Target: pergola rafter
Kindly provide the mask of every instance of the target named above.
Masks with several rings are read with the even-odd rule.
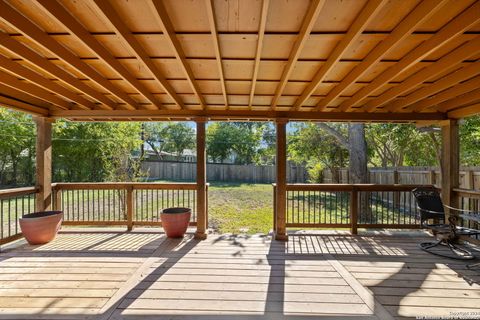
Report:
[[[417,7],[405,18],[399,24],[386,39],[379,44],[364,58],[362,62],[358,65],[336,86],[329,92],[325,98],[321,99],[316,108],[320,111],[326,110],[327,106],[345,90],[364,74],[385,55],[391,50],[392,50],[403,40],[411,34],[413,30],[430,17],[446,3],[447,1],[426,0],[419,3]]]
[[[277,105],[280,98],[283,92],[303,48],[304,47],[312,29],[325,3],[325,0],[313,0],[310,5],[307,11],[300,30],[299,33],[288,58],[288,61],[283,70],[281,77],[271,104],[271,108],[274,109]]]
[[[185,2],[154,0],[131,2],[84,0],[73,2],[62,0],[36,0],[30,3],[1,0],[0,5],[0,42],[1,68],[20,79],[0,88],[0,96],[42,108],[85,109],[91,120],[99,119],[98,110],[165,110],[175,117],[181,109],[194,118],[201,110],[204,117],[215,116],[211,111],[241,111],[244,120],[260,119],[266,110],[274,117],[285,111],[310,113],[303,118],[322,119],[325,111],[338,113],[338,120],[351,121],[350,113],[361,113],[364,121],[378,121],[374,111],[388,113],[386,120],[396,121],[404,113],[444,113],[448,119],[451,110],[467,107],[466,103],[448,110],[434,108],[459,96],[466,102],[470,92],[474,90],[477,64],[480,53],[479,43],[480,1],[468,2],[431,0],[416,2],[370,0],[347,5],[340,1],[258,1],[250,0],[230,2],[207,0]],[[40,98],[12,86],[20,83],[36,85],[49,94]],[[130,118],[111,115],[110,119],[139,119],[133,113]],[[57,99],[53,105],[47,98]]]
[[[10,25],[19,30],[27,37],[54,54],[60,59],[66,62],[71,66],[75,68],[93,81],[94,81],[117,97],[122,100],[127,104],[127,108],[135,109],[138,104],[124,92],[114,86],[104,77],[64,47],[50,37],[38,27],[3,1],[0,1],[0,18],[9,23]]]
[[[362,10],[351,26],[346,34],[332,52],[329,56],[327,60],[317,72],[311,82],[303,92],[296,102],[294,108],[297,110],[302,107],[306,100],[312,95],[319,85],[325,79],[326,75],[330,72],[340,59],[342,56],[359,37],[371,21],[386,2],[382,0],[377,0],[375,1],[369,1]]]
[[[98,41],[71,15],[59,4],[53,1],[36,0],[50,15],[56,19],[63,25],[82,42],[98,55],[109,67],[117,73],[130,84],[139,92],[157,109],[160,103],[156,97],[143,86],[135,77],[130,74],[128,70],[115,59],[102,44]],[[129,45],[140,51],[134,50],[139,57],[144,57],[141,53],[140,48],[136,47],[136,42],[132,39],[127,39],[134,42]],[[119,25],[112,23],[120,35],[124,36],[122,25],[120,23]],[[109,18],[114,18],[115,16],[113,9],[109,9]],[[142,59],[140,60],[144,62],[146,62]]]

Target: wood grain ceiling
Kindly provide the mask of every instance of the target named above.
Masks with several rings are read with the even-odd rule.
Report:
[[[200,116],[225,119],[270,119],[280,117],[302,120],[373,121],[416,121],[466,117],[480,112],[480,1],[466,0],[295,0],[135,0],[0,0],[0,104],[41,116],[62,117],[75,120],[145,120],[184,119]]]

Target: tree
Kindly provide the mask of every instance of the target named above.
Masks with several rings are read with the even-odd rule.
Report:
[[[30,185],[34,183],[35,149],[35,125],[30,116],[23,113],[11,111],[0,107],[0,184],[13,186],[22,185]]]
[[[132,152],[139,149],[141,144],[140,135],[140,124],[135,122],[117,122],[89,123],[57,121],[53,128],[53,164],[55,181],[67,181],[71,182],[80,181],[130,181],[135,179],[138,174],[138,165],[132,157]]]
[[[236,164],[249,164],[258,162],[260,159],[259,153],[261,149],[262,139],[265,124],[249,122],[216,122],[209,125],[207,129],[207,153],[213,160],[223,162],[230,156],[234,156]]]
[[[480,166],[480,155],[479,151],[480,147],[480,116],[475,116],[468,118],[464,119],[459,128],[459,132],[461,139],[460,149],[461,161],[461,165],[472,166]]]
[[[339,182],[338,170],[346,164],[347,155],[348,150],[334,136],[327,133],[324,128],[311,123],[295,124],[294,131],[288,136],[288,149],[290,157],[294,162],[306,164],[309,170],[310,177],[313,182],[321,182],[321,176],[320,172],[324,169],[329,169],[332,173],[333,182]],[[339,124],[334,132],[342,130]]]
[[[178,161],[186,149],[191,149],[195,147],[195,132],[193,128],[188,126],[186,123],[177,122],[173,122],[166,125],[163,131],[164,137],[165,151],[172,152],[176,154]]]

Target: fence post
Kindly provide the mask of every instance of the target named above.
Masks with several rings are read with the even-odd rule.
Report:
[[[350,193],[350,210],[351,230],[351,234],[357,234],[358,216],[358,192],[356,189],[352,189]]]
[[[429,184],[433,185],[434,187],[436,184],[436,172],[435,170],[431,170],[429,173]]]
[[[134,207],[133,190],[133,186],[127,186],[126,191],[126,198],[127,226],[127,230],[130,231],[133,229],[133,221]]]

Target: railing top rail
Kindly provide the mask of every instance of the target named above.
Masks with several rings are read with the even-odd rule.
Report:
[[[0,190],[0,199],[3,198],[25,195],[35,193],[36,193],[40,190],[36,187],[21,187],[23,188],[18,188],[6,189]]]
[[[456,195],[469,197],[476,198],[480,198],[480,190],[474,190],[458,188],[454,188],[453,191],[458,194]]]
[[[138,189],[153,189],[164,190],[168,189],[191,190],[196,190],[198,184],[194,183],[168,183],[134,182],[96,182],[92,183],[55,183],[51,186],[56,190],[67,190],[86,189],[84,190],[93,189],[111,189],[120,190],[129,188]]]
[[[409,185],[403,184],[287,184],[285,188],[289,191],[343,191],[347,192],[352,191],[410,191],[415,188],[420,187],[430,186],[432,185],[407,184]]]

